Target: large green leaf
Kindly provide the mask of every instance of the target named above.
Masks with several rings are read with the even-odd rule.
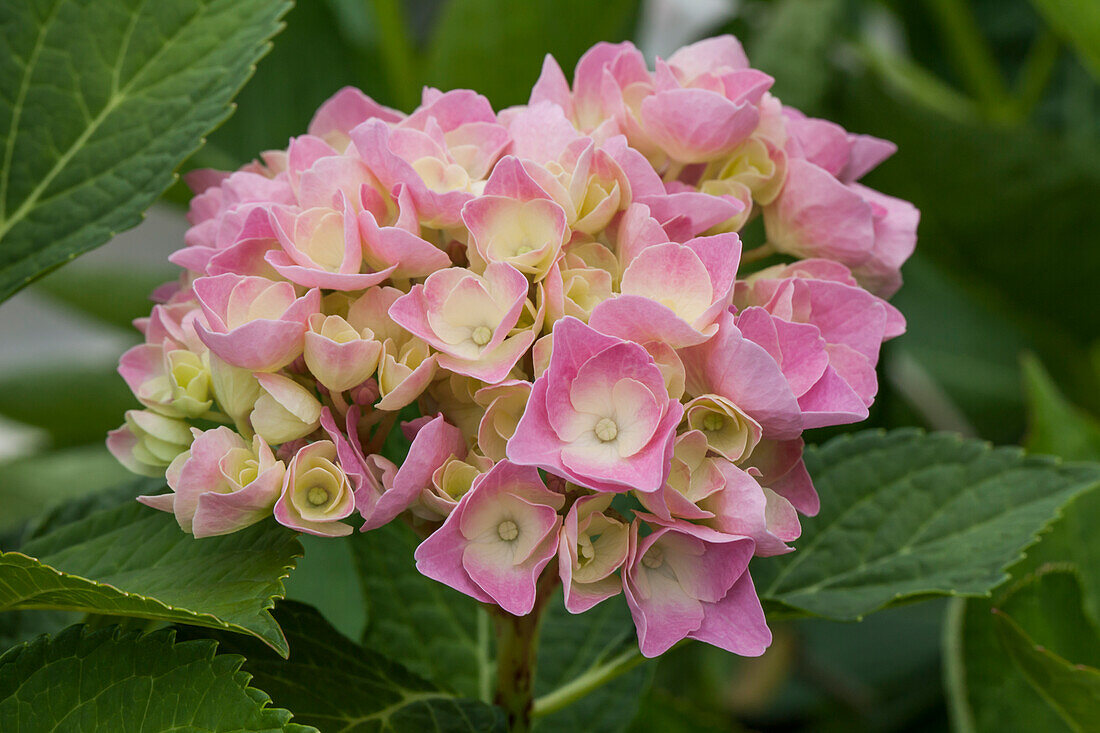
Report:
[[[418,541],[412,531],[396,522],[352,538],[353,552],[367,606],[367,625],[363,637],[364,646],[400,660],[414,672],[464,696],[491,700],[496,670],[492,660],[492,625],[487,613],[472,599],[442,584],[422,576],[415,568],[413,553]]]
[[[0,657],[0,729],[7,731],[74,733],[109,730],[113,733],[157,733],[170,730],[218,733],[291,731],[301,733],[312,730],[289,722],[292,716],[288,711],[270,707],[267,694],[248,686],[249,675],[240,671],[242,657],[215,654],[215,643],[206,640],[174,644],[173,634],[167,630],[144,636],[112,628],[91,632],[82,626],[72,626],[53,637],[42,636],[30,643],[13,649]]]
[[[171,184],[175,167],[201,144],[202,137],[230,114],[229,103],[265,50],[290,2],[278,0],[33,0],[0,4],[0,271],[0,300],[8,296],[43,273],[106,241],[114,233],[138,224],[144,210]]]
[[[276,599],[284,596],[283,581],[302,552],[295,533],[268,521],[226,536],[198,540],[182,532],[172,516],[129,501],[69,522],[56,517],[17,552],[0,552],[0,610],[47,608],[136,617],[222,628],[254,635],[285,655],[287,649],[284,637],[269,612]]]
[[[1032,686],[1058,713],[1072,730],[1083,733],[1095,730],[1100,717],[1100,672],[1094,667],[1071,663],[1045,646],[1035,642],[1022,627],[1002,611],[995,615],[995,624],[1002,644],[1017,667]]]
[[[282,602],[273,613],[290,641],[290,659],[284,660],[252,639],[218,632],[219,650],[243,654],[247,659],[244,669],[254,675],[255,683],[271,695],[276,704],[293,710],[298,721],[316,726],[321,731],[362,732],[366,731],[476,733],[505,730],[503,711],[481,701],[457,698],[386,657],[362,647],[339,633],[312,607],[293,602]],[[201,630],[180,629],[183,636],[205,635]]]
[[[300,538],[306,555],[297,562],[296,571],[286,580],[286,597],[315,607],[340,633],[355,639],[361,638],[366,619],[366,609],[361,585],[352,555],[351,541],[335,541],[331,538],[303,534]]]
[[[822,500],[819,516],[806,520],[796,553],[753,564],[762,596],[790,607],[837,619],[855,619],[905,598],[933,595],[983,595],[1006,579],[1005,572],[1066,501],[1087,488],[1100,484],[1100,464],[1062,464],[1055,459],[1024,455],[1018,448],[992,448],[984,443],[946,434],[927,435],[914,429],[889,432],[871,431],[835,439],[820,448],[807,450],[806,462]]]
[[[955,727],[964,733],[972,731],[1005,733],[1009,731],[1066,730],[1067,726],[1018,670],[1001,642],[990,611],[998,606],[1019,622],[1033,639],[1055,653],[1078,662],[1100,665],[1096,628],[1100,628],[1100,536],[1094,530],[1100,518],[1100,490],[1093,490],[1077,497],[1062,509],[1062,516],[1010,571],[1013,580],[988,599],[956,599],[951,606],[943,641],[947,675],[947,697]],[[1052,450],[1062,448],[1084,458],[1100,458],[1100,452],[1078,451],[1089,443],[1073,433],[1088,428],[1083,414],[1068,404],[1034,363],[1029,367],[1030,444]],[[1072,574],[1072,598],[1067,598],[1065,583],[1059,583],[1058,576]]]
[[[498,107],[527,102],[531,88],[538,76],[544,55],[551,52],[570,78],[575,63],[588,48],[599,41],[620,41],[630,36],[639,4],[638,0],[528,0],[519,4],[508,0],[451,0],[442,8],[427,46],[426,83],[443,89],[472,88],[482,92]]]
[[[579,677],[590,669],[606,663],[621,652],[638,649],[634,625],[622,596],[611,598],[582,614],[572,615],[565,610],[561,594],[557,593],[549,602],[541,625],[535,684],[536,696],[545,695]],[[642,697],[651,682],[655,664],[646,664],[638,667],[604,685],[562,709],[538,719],[535,728],[536,733],[564,733],[581,730],[591,733],[614,733],[625,730],[636,715]]]

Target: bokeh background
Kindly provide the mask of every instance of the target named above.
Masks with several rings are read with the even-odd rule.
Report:
[[[916,425],[1036,448],[1072,459],[1100,457],[1100,218],[1100,1],[1084,0],[301,0],[238,100],[238,111],[184,167],[233,168],[303,132],[315,108],[341,85],[354,84],[385,104],[408,110],[417,104],[421,85],[477,88],[499,108],[524,102],[547,51],[568,70],[595,41],[632,39],[650,59],[702,37],[731,31],[743,41],[754,65],[776,77],[773,93],[806,113],[897,142],[900,151],[865,180],[873,188],[913,201],[923,211],[917,253],[903,271],[906,283],[894,301],[910,320],[908,334],[886,345],[870,427]],[[126,475],[103,448],[104,435],[135,402],[114,370],[120,352],[138,339],[128,322],[149,311],[148,291],[175,274],[164,258],[182,243],[187,191],[179,184],[149,213],[147,222],[14,297],[0,313],[0,533],[56,501],[109,485]],[[775,647],[761,660],[744,661],[698,644],[673,652],[657,666],[635,730],[944,730],[950,721],[943,690],[941,646],[949,604],[935,601],[880,613],[859,624],[777,621]],[[318,605],[347,633],[357,637],[365,619],[345,546],[310,541],[304,571],[295,574],[289,593]]]

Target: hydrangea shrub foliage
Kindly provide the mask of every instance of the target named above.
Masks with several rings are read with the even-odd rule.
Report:
[[[236,171],[193,170],[187,234],[171,258],[181,276],[154,291],[152,313],[136,322],[144,341],[123,354],[118,369],[140,404],[106,440],[113,455],[133,472],[153,477],[136,500],[81,516],[56,514],[0,566],[0,608],[58,608],[192,625],[180,635],[84,629],[40,639],[0,658],[0,720],[31,725],[77,715],[128,716],[127,707],[77,691],[46,709],[20,703],[67,663],[112,670],[110,659],[131,654],[125,684],[141,690],[141,674],[208,675],[171,690],[171,708],[187,709],[189,693],[222,696],[187,714],[207,720],[212,705],[235,715],[232,729],[336,730],[361,723],[387,730],[523,730],[689,639],[747,657],[763,655],[773,640],[765,610],[853,619],[911,595],[986,593],[1064,501],[1098,480],[1094,466],[1067,467],[943,435],[867,434],[807,449],[805,430],[860,423],[874,402],[881,345],[905,332],[905,317],[887,301],[902,286],[900,268],[914,250],[919,213],[913,205],[858,182],[896,150],[894,144],[807,116],[769,93],[773,78],[751,66],[739,41],[728,35],[697,42],[651,64],[631,43],[598,43],[583,55],[570,78],[549,55],[525,105],[496,110],[477,91],[424,89],[420,105],[406,114],[347,86],[322,104],[303,133]],[[461,633],[486,639],[480,700],[456,698],[453,679],[424,679],[392,648],[393,661],[342,636],[312,609],[284,602],[271,614],[298,550],[296,532],[344,543],[403,524],[418,537],[411,555],[404,543],[371,541],[367,564],[399,566],[469,597],[471,626],[493,622]],[[627,643],[536,701],[539,624],[546,615],[616,621]],[[180,724],[167,707],[144,701],[168,724]],[[294,679],[318,686],[313,696],[301,694]]]

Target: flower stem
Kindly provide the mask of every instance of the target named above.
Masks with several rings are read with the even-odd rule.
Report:
[[[495,702],[505,710],[508,718],[508,730],[512,733],[527,733],[531,728],[533,704],[533,688],[537,646],[538,616],[534,613],[519,617],[501,611],[495,617],[497,629],[497,660],[498,682]]]
[[[514,616],[495,606],[486,606],[496,621],[497,641],[497,687],[495,703],[506,711],[509,733],[530,733],[533,714],[533,695],[539,628],[542,612],[559,579],[557,572],[546,571],[539,579],[536,599],[532,611],[524,616]]]
[[[631,646],[605,663],[591,668],[576,678],[534,701],[533,710],[534,717],[541,717],[557,711],[570,705],[605,684],[632,670],[646,660],[637,646]]]
[[[765,242],[764,244],[743,252],[740,261],[741,264],[746,264],[758,261],[766,258],[776,253],[777,251],[774,245],[769,242]]]

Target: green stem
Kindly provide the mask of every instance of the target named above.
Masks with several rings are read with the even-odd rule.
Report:
[[[1053,31],[1046,28],[1032,44],[1025,59],[1015,86],[1014,111],[1020,121],[1026,119],[1040,100],[1050,81],[1054,70],[1060,48],[1060,41]]]
[[[764,244],[749,250],[743,252],[740,261],[741,264],[747,264],[761,260],[776,254],[777,250],[773,244],[769,242],[765,242]]]
[[[497,658],[498,684],[495,702],[507,712],[509,733],[527,733],[531,729],[534,674],[537,648],[538,615],[534,613],[519,617],[503,612],[496,614],[497,634]]]
[[[514,616],[495,606],[487,607],[496,621],[497,639],[497,690],[494,702],[506,711],[509,733],[529,733],[532,727],[534,678],[536,669],[539,627],[542,612],[559,579],[558,573],[547,570],[539,579],[535,603],[531,612],[524,616]]]
[[[419,88],[416,71],[415,58],[410,40],[410,33],[402,11],[402,3],[398,0],[371,0],[377,27],[377,36],[380,46],[382,59],[391,87],[391,92],[399,107],[404,110],[411,110],[418,102]]]
[[[925,0],[939,26],[941,34],[962,81],[991,117],[997,118],[1005,112],[1009,104],[1009,94],[1003,77],[991,50],[981,32],[972,10],[964,0]]]
[[[535,717],[545,716],[568,706],[600,687],[630,671],[646,661],[637,646],[632,646],[605,663],[594,667],[560,687],[534,701],[533,713]]]

